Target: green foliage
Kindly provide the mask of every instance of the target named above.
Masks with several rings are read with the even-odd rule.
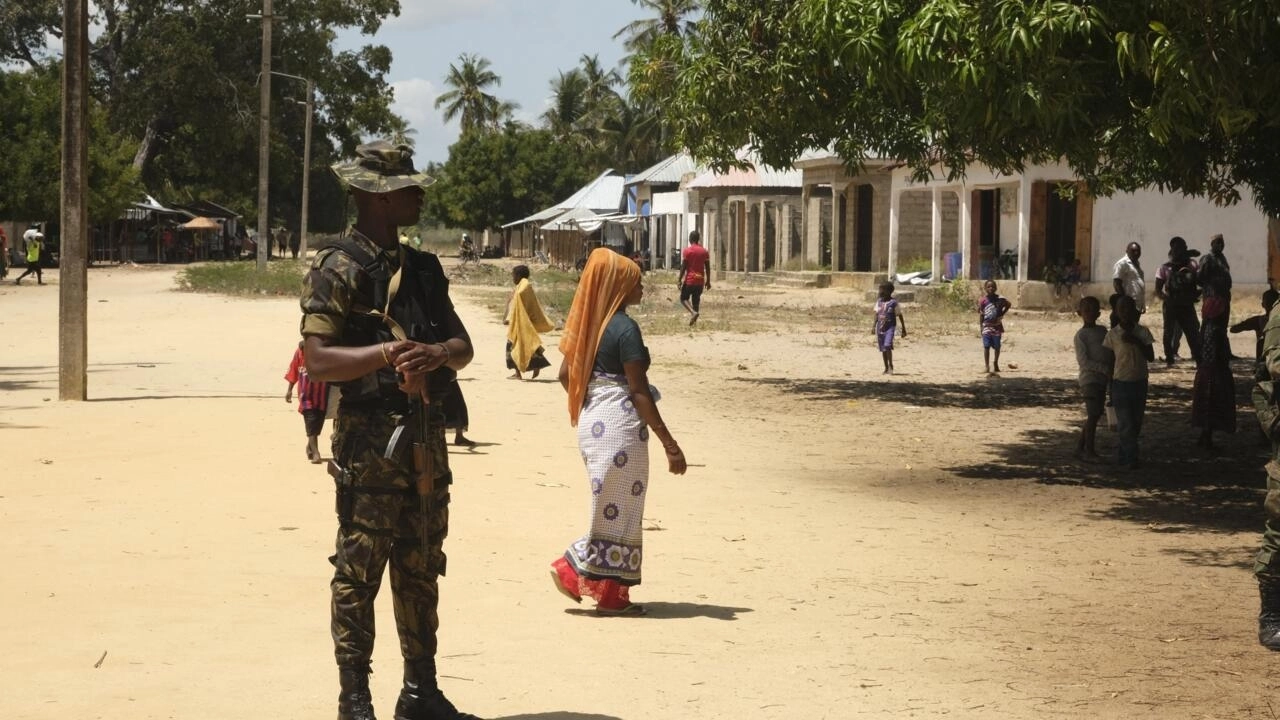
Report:
[[[960,313],[966,313],[976,316],[976,311],[980,290],[980,286],[975,282],[963,280],[956,280],[937,285],[937,290],[929,292],[923,296],[927,305]]]
[[[679,142],[720,169],[732,164],[735,150],[747,144],[758,148],[765,163],[783,167],[808,148],[829,147],[854,166],[870,155],[905,160],[921,178],[943,163],[954,178],[971,162],[982,162],[999,171],[1017,171],[1030,162],[1067,162],[1098,195],[1150,185],[1229,203],[1239,199],[1239,185],[1252,188],[1262,209],[1280,212],[1280,144],[1273,142],[1280,125],[1280,20],[1274,4],[1243,0],[1191,0],[1091,2],[932,0],[896,4],[880,0],[709,0],[696,32],[652,44],[632,61],[632,84],[664,95]]]
[[[102,168],[117,167],[126,159],[149,192],[166,201],[208,199],[244,212],[248,223],[255,223],[258,156],[258,76],[260,69],[259,25],[246,23],[245,16],[262,10],[259,0],[191,3],[174,0],[99,0],[93,4],[94,41],[91,50],[91,91],[102,110],[100,133],[110,134],[99,159]],[[383,18],[399,10],[398,0],[318,0],[288,4],[273,30],[273,70],[313,79],[317,92],[313,126],[311,230],[334,231],[342,225],[340,191],[326,166],[351,152],[365,136],[404,134],[404,121],[390,113],[391,90],[385,78],[392,60],[388,49],[374,45],[337,53],[333,47],[338,28],[359,27],[366,35],[377,31]],[[305,117],[303,82],[273,76],[270,148],[272,224],[296,225],[300,213]],[[39,53],[45,33],[60,34],[60,2],[0,3],[0,60],[24,62],[43,71],[48,63]],[[19,154],[5,153],[6,163],[43,165],[38,136],[22,141]]]
[[[525,217],[570,195],[591,177],[571,145],[556,139],[550,131],[528,129],[510,122],[501,133],[466,133],[451,147],[449,161],[440,168],[439,181],[430,189],[428,209],[431,218],[448,227],[469,228],[477,231],[498,226]]]
[[[60,216],[61,118],[61,86],[59,65],[26,71],[0,72],[0,127],[7,129],[0,137],[0,156],[6,159],[0,172],[0,217],[14,219],[55,220]],[[89,113],[89,217],[91,222],[104,222],[120,217],[126,207],[138,198],[141,188],[137,172],[130,166],[133,153],[131,140],[109,131],[105,111],[99,103],[91,102]]]
[[[308,262],[301,260],[279,260],[269,263],[265,271],[258,271],[254,262],[214,262],[194,264],[184,267],[175,277],[179,290],[239,296],[301,296],[303,277],[309,267]]]
[[[930,257],[918,256],[899,261],[897,271],[899,273],[928,272],[932,270],[932,261]]]

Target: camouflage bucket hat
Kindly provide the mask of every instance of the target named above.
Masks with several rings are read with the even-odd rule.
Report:
[[[406,145],[395,145],[386,141],[376,141],[356,147],[356,159],[347,162],[334,164],[332,169],[342,183],[346,186],[372,193],[388,193],[407,187],[425,188],[435,182],[434,178],[415,170],[412,160],[413,149]]]

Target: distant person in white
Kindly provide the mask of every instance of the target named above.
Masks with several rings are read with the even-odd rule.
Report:
[[[1145,297],[1145,280],[1144,273],[1139,261],[1142,252],[1140,244],[1136,242],[1130,242],[1126,248],[1126,253],[1115,263],[1113,271],[1113,284],[1116,293],[1127,296],[1133,299],[1139,314],[1145,313],[1146,308]]]

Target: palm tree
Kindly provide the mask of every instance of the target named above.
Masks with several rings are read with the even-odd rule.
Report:
[[[575,68],[567,72],[561,71],[556,79],[551,81],[552,95],[552,104],[542,117],[553,134],[559,138],[564,138],[575,132],[588,109],[588,80],[580,69]]]
[[[517,106],[511,103],[504,103],[485,91],[502,83],[500,77],[488,68],[492,65],[488,59],[472,54],[463,53],[459,58],[459,65],[451,64],[444,83],[452,88],[435,99],[435,108],[443,110],[444,121],[449,122],[460,116],[461,133],[496,127],[504,117],[504,110],[507,115]]]
[[[694,23],[689,17],[701,10],[701,2],[697,0],[631,0],[635,4],[654,12],[655,17],[644,18],[629,23],[613,35],[613,39],[624,38],[624,48],[630,53],[635,54],[651,46],[654,40],[662,35],[687,35],[693,28]]]
[[[653,105],[642,100],[628,98],[619,100],[617,111],[603,123],[601,129],[606,152],[609,156],[613,167],[630,171],[637,171],[654,164],[668,152],[664,142],[664,130],[661,116]]]

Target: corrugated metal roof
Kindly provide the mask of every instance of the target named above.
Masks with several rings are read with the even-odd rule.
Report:
[[[592,211],[596,214],[611,214],[625,210],[625,176],[611,169],[603,172],[599,176],[566,199],[549,208],[517,221],[503,225],[504,228],[551,218],[577,208],[584,208]]]
[[[681,152],[666,158],[652,166],[642,171],[627,181],[625,185],[634,185],[643,183],[656,184],[679,184],[689,173],[700,173],[706,170],[705,166],[698,163],[687,153]]]
[[[751,167],[747,170],[732,168],[723,173],[708,171],[699,175],[685,187],[689,188],[750,188],[755,187],[802,188],[802,172],[792,167],[782,169],[772,168],[761,163],[758,154],[748,149],[742,149],[737,154],[737,158],[748,163]]]

